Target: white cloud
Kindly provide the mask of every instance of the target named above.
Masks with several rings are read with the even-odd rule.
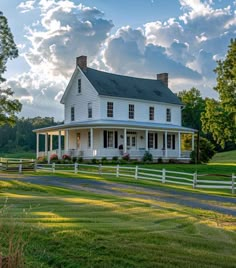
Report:
[[[22,2],[16,7],[20,9],[21,9],[21,13],[25,13],[30,11],[34,9],[35,9],[34,5],[36,1],[37,0],[31,0],[33,1],[28,1]]]
[[[213,0],[179,0],[182,12],[181,16],[167,19],[166,21],[151,21],[135,29],[129,26],[123,26],[110,36],[113,25],[112,21],[105,18],[103,12],[96,8],[83,5],[71,0],[38,0],[36,6],[36,1],[26,1],[19,4],[18,8],[23,12],[31,12],[36,9],[40,15],[31,26],[27,28],[26,37],[31,46],[17,45],[22,50],[21,54],[30,66],[30,71],[8,81],[17,96],[24,103],[23,110],[23,115],[51,115],[57,117],[60,113],[62,119],[62,106],[58,104],[75,66],[75,57],[83,54],[88,56],[89,65],[95,68],[128,75],[155,78],[156,73],[169,72],[170,86],[174,91],[190,88],[194,86],[200,89],[204,96],[216,96],[212,89],[215,82],[215,77],[213,71],[216,65],[215,61],[225,56],[230,39],[236,35],[236,22],[235,1],[231,6],[215,9]]]

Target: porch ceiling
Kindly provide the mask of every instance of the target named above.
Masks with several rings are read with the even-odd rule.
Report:
[[[148,122],[140,122],[134,121],[128,120],[130,121],[118,120],[107,120],[103,119],[105,120],[92,120],[79,122],[75,122],[67,124],[57,125],[55,126],[38,129],[33,130],[34,132],[39,133],[43,133],[50,132],[54,133],[55,131],[64,130],[68,129],[87,128],[120,128],[139,129],[143,129],[165,131],[165,130],[174,131],[179,131],[187,133],[190,133],[197,132],[197,130],[180,126],[171,124],[154,123]]]

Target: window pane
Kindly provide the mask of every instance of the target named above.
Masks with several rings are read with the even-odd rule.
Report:
[[[153,133],[148,133],[148,148],[153,148],[154,146],[154,137]]]
[[[130,136],[127,136],[127,146],[130,146]]]
[[[81,79],[78,79],[78,93],[81,93]]]
[[[74,121],[75,117],[74,111],[74,107],[71,107],[71,121]]]
[[[90,149],[91,145],[91,133],[92,132],[88,131],[88,146]]]
[[[92,103],[88,103],[88,118],[92,118]]]
[[[154,107],[149,107],[149,120],[154,120]]]
[[[109,148],[113,147],[113,131],[108,131],[108,147],[111,147]]]
[[[171,122],[171,109],[167,108],[166,111],[166,120],[167,122]]]
[[[107,117],[113,117],[113,102],[107,102]]]
[[[133,104],[129,104],[129,119],[134,119],[134,105]]]
[[[171,135],[168,134],[167,137],[167,148],[170,149],[171,149]]]
[[[136,145],[136,141],[134,140],[136,140],[134,136],[132,138],[132,146],[135,147]]]

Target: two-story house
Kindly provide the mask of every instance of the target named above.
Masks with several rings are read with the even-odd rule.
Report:
[[[151,152],[154,159],[160,158],[169,159],[188,159],[190,155],[190,151],[181,151],[181,135],[187,133],[192,135],[192,150],[194,146],[194,130],[187,128],[181,126],[181,114],[182,104],[178,98],[168,87],[168,73],[158,74],[155,80],[131,77],[104,72],[87,67],[87,56],[81,56],[76,59],[76,67],[62,98],[60,103],[64,104],[64,124],[35,130],[37,137],[37,157],[42,156],[49,156],[54,153],[58,154],[59,158],[64,154],[68,154],[72,156],[81,156],[86,159],[107,157],[109,159],[115,156],[120,156],[125,153],[129,153],[131,159],[140,159],[144,155],[145,151]],[[45,151],[39,152],[39,135],[45,135]],[[58,148],[53,148],[52,136],[57,136],[58,140]]]

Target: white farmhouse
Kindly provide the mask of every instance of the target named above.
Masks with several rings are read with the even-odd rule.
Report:
[[[125,153],[129,153],[131,159],[141,159],[145,151],[149,151],[155,158],[187,160],[190,156],[190,151],[181,151],[181,135],[187,133],[192,135],[192,150],[194,145],[194,130],[187,128],[181,126],[181,114],[182,104],[178,98],[168,87],[168,73],[158,74],[156,80],[131,77],[103,72],[87,67],[87,56],[81,56],[76,59],[76,67],[62,98],[60,103],[64,104],[64,124],[35,130],[37,137],[37,157],[42,156],[49,156],[56,153],[60,159],[65,154],[86,159],[107,157],[109,159],[115,156],[121,156]],[[42,152],[39,151],[39,135],[45,135],[45,150]],[[58,136],[58,148],[53,148],[53,136]]]

